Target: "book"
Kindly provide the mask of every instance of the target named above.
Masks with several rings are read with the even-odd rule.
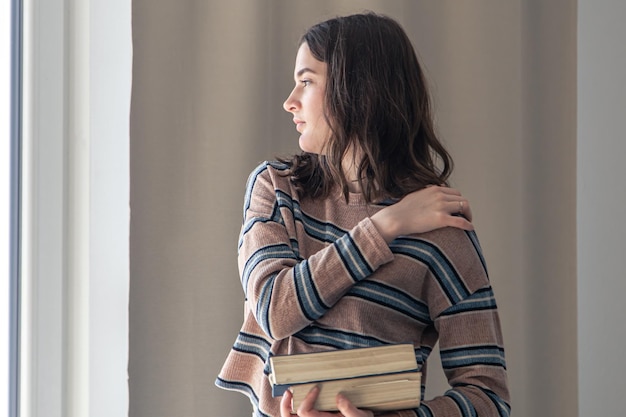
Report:
[[[421,390],[421,375],[418,368],[413,345],[408,343],[372,347],[277,356],[270,357],[271,372],[269,378],[274,396],[280,396],[289,388],[293,394],[293,408],[297,409],[300,403],[313,386],[319,385],[320,392],[315,409],[326,411],[336,410],[336,396],[340,391],[358,407],[376,410],[390,410],[417,407],[419,403]]]
[[[292,393],[292,413],[295,413],[306,396],[313,387],[318,386],[320,390],[314,408],[321,411],[338,411],[336,404],[336,397],[339,392],[347,398],[358,408],[368,409],[374,411],[392,411],[419,407],[421,394],[421,372],[416,371],[402,374],[388,374],[356,378],[333,380],[316,383],[300,384],[294,385],[289,388]]]

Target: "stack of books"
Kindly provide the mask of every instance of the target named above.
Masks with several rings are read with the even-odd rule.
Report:
[[[373,347],[300,354],[274,356],[270,358],[271,373],[269,377],[274,396],[281,396],[288,388],[292,393],[292,412],[296,411],[312,387],[318,386],[320,391],[314,408],[321,411],[337,411],[336,397],[339,392],[349,399],[356,407],[378,411],[385,411],[415,408],[419,406],[421,393],[421,374],[418,370],[413,344],[396,344]]]

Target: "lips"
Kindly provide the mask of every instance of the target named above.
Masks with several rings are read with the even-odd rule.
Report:
[[[299,130],[305,123],[305,122],[299,119],[294,118],[293,121],[296,125],[296,130],[300,131]]]

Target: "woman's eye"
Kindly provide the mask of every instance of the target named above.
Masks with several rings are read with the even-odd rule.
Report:
[[[307,87],[306,86],[310,85],[311,81],[312,80],[304,79],[306,80],[301,80],[301,82],[303,85],[303,86]]]

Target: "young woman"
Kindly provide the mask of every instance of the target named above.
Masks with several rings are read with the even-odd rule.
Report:
[[[246,298],[244,324],[216,382],[217,386],[246,393],[254,406],[254,416],[288,417],[290,396],[272,398],[268,377],[268,357],[274,355],[381,345],[412,341],[425,384],[427,358],[439,339],[442,363],[452,389],[431,400],[424,400],[418,409],[385,413],[390,416],[508,416],[510,411],[503,345],[496,304],[471,219],[469,203],[455,190],[444,186],[452,168],[452,160],[434,133],[426,84],[411,43],[401,27],[390,18],[370,13],[332,19],[310,28],[303,37],[295,60],[295,87],[283,105],[293,116],[302,153],[289,160],[262,163],[250,176],[244,201],[244,219],[239,242],[239,269]],[[355,409],[345,398],[338,397],[339,413],[319,412],[312,405],[318,392],[313,390],[297,413],[302,417],[337,416],[353,417],[372,416],[372,411]]]

